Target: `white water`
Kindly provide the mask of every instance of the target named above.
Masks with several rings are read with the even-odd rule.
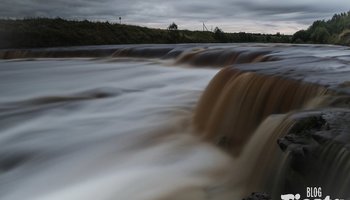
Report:
[[[171,67],[166,64],[149,61],[119,60],[113,62],[105,60],[71,59],[66,60],[43,59],[34,61],[13,60],[9,61],[0,61],[0,112],[0,199],[5,200],[33,199],[52,200],[66,200],[89,199],[93,200],[122,199],[222,199],[228,194],[228,176],[232,160],[216,147],[201,141],[190,134],[189,125],[192,115],[192,111],[199,97],[209,81],[217,71],[209,69],[191,69]],[[103,92],[106,98],[94,98],[94,94]]]

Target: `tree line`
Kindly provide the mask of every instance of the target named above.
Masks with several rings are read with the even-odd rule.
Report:
[[[327,44],[331,44],[350,45],[350,11],[345,13],[335,14],[331,19],[327,20],[317,20],[310,26],[305,30],[301,30],[296,32],[293,36],[291,42],[296,43],[308,43]]]
[[[0,48],[29,48],[44,47],[65,46],[88,45],[132,44],[189,43],[237,43],[244,42],[267,43],[309,43],[350,45],[350,11],[346,13],[335,14],[330,20],[316,20],[308,29],[298,31],[292,35],[284,35],[279,33],[273,34],[249,33],[244,32],[232,33],[226,33],[217,27],[212,31],[198,31],[180,30],[177,24],[173,23],[168,26],[167,29],[158,29],[124,24],[105,22],[100,22],[68,20],[60,18],[47,18],[15,19],[0,19]]]

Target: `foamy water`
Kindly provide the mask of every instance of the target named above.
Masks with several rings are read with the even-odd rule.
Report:
[[[212,195],[217,190],[224,191],[231,159],[216,147],[201,141],[189,133],[192,111],[201,93],[217,70],[176,68],[153,62],[126,60],[113,62],[102,60],[74,59],[62,60],[47,59],[35,61],[1,61],[0,89],[1,97],[0,174],[0,198],[5,200],[26,199],[100,199],[208,199],[218,199],[219,195]]]

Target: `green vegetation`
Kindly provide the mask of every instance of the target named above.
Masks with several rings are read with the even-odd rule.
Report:
[[[87,45],[127,44],[168,43],[195,43],[236,42],[290,42],[291,36],[276,34],[258,34],[241,32],[239,33],[225,33],[218,28],[215,32],[203,31],[199,31],[179,30],[177,25],[173,23],[169,25],[168,29],[155,29],[137,26],[121,24],[115,24],[107,22],[75,21],[58,18],[53,19],[47,18],[36,18],[34,19],[22,19],[18,20],[4,19],[0,20],[0,48],[26,48],[43,47],[64,46]]]
[[[307,30],[301,30],[297,32],[293,35],[292,42],[297,43],[306,43],[331,44],[350,45],[350,11],[346,13],[336,14],[331,19],[326,21],[322,20],[315,21]]]
[[[278,34],[271,34],[249,33],[242,32],[236,33],[225,33],[217,26],[213,32],[207,31],[198,31],[180,30],[174,22],[165,29],[156,29],[130,25],[109,23],[108,22],[75,21],[58,18],[53,19],[49,18],[19,19],[21,20],[0,19],[0,48],[27,48],[44,47],[65,46],[88,45],[128,44],[145,44],[176,43],[214,43],[219,42],[224,43],[247,42],[270,43],[307,43],[330,44],[350,45],[350,11],[346,13],[336,14],[329,20],[320,20],[316,21],[306,30],[297,31],[293,36]]]

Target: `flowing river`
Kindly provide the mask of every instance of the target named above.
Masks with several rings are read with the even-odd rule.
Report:
[[[129,45],[10,50],[0,50],[0,200],[7,200],[110,200],[115,199],[152,200],[241,199],[248,196],[253,192],[264,192],[278,200],[281,194],[292,193],[304,194],[307,187],[322,187],[323,194],[345,199],[350,196],[350,49],[346,47],[317,45],[241,44],[186,44],[182,45]]]

